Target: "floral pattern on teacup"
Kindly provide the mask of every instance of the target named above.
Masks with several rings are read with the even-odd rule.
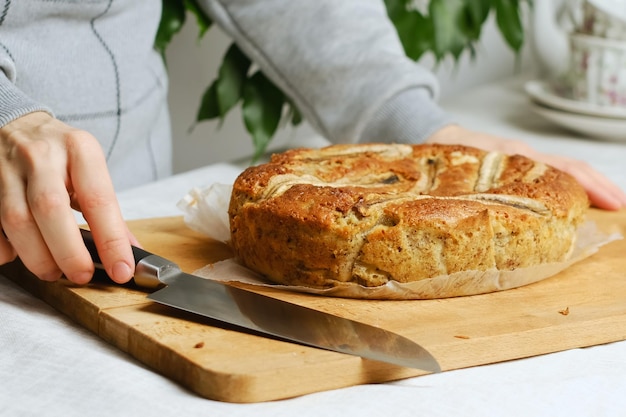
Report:
[[[600,38],[581,35],[571,36],[571,58],[570,69],[566,75],[564,82],[567,91],[565,95],[572,99],[586,102],[593,105],[626,107],[626,42],[618,42],[605,40]]]
[[[626,41],[626,22],[620,16],[612,14],[599,8],[591,2],[585,1],[582,6],[583,17],[578,28],[577,32],[584,34],[595,36],[608,39],[622,40]]]

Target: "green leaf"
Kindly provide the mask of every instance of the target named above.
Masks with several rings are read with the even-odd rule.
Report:
[[[520,7],[519,0],[494,0],[496,11],[496,19],[497,25],[504,38],[507,43],[514,51],[519,52],[524,42],[524,32],[522,22],[520,16]]]
[[[385,0],[384,2],[386,7],[389,18],[393,21],[397,19],[402,17],[408,10],[409,0]]]
[[[289,108],[290,118],[292,126],[296,126],[300,125],[303,120],[303,119],[302,115],[297,107],[291,103],[289,103]]]
[[[242,115],[246,129],[251,134],[255,149],[253,161],[257,161],[262,156],[276,131],[280,122],[285,99],[284,94],[271,81],[266,78],[262,72],[258,71],[252,77],[248,79],[244,86],[243,93]]]
[[[201,100],[200,106],[196,117],[196,121],[199,122],[203,120],[209,120],[221,116],[221,114],[217,97],[217,80],[214,80],[212,84],[206,89]]]
[[[470,0],[465,2],[465,6],[469,13],[470,17],[474,24],[480,25],[484,24],[488,17],[492,7],[492,0]]]
[[[243,88],[251,63],[250,59],[233,43],[226,52],[218,72],[218,80],[216,88],[217,99],[220,114],[223,118],[231,108],[235,106],[242,96],[243,92]]]
[[[409,6],[410,0],[385,0],[385,4],[387,9],[387,14],[395,27],[404,49],[406,55],[413,60],[417,60],[426,52],[432,49],[432,22],[416,10],[410,10]]]
[[[302,114],[298,108],[291,99],[291,98],[285,95],[284,97],[286,110],[285,118],[288,123],[295,127],[299,125],[303,120]]]
[[[462,29],[462,22],[465,16],[465,3],[461,0],[431,0],[429,6],[429,13],[433,23],[433,32],[434,38],[433,51],[439,60],[449,53],[457,59],[468,45],[469,41]]]
[[[433,49],[433,35],[434,29],[432,21],[428,18],[415,11],[407,12],[395,22],[396,28],[403,47],[407,56],[413,60],[417,60],[426,52]]]
[[[162,14],[155,40],[155,47],[161,54],[163,57],[167,47],[175,34],[179,32],[184,25],[186,16],[185,7],[182,0],[162,0]]]
[[[491,9],[491,0],[474,0],[472,1],[466,1],[465,4],[464,18],[461,23],[462,23],[461,28],[467,37],[473,41],[479,41],[482,29]]]
[[[197,0],[183,0],[186,9],[190,11],[196,18],[196,22],[199,30],[198,38],[202,38],[206,33],[211,26],[213,22],[209,17],[198,4]]]

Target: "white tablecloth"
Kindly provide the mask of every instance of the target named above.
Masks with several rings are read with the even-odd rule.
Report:
[[[223,416],[385,416],[581,416],[626,415],[626,341],[503,363],[435,374],[386,384],[366,385],[307,395],[287,400],[255,404],[229,404],[204,399],[151,370],[82,328],[5,278],[0,276],[0,416],[7,416]],[[514,80],[485,86],[448,101],[443,105],[458,116],[459,121],[469,127],[528,141],[538,149],[584,159],[626,189],[626,143],[610,143],[578,138],[532,114],[519,81]],[[181,214],[176,207],[177,201],[192,187],[233,180],[240,169],[234,165],[220,164],[178,175],[163,181],[119,194],[124,214],[129,219]]]

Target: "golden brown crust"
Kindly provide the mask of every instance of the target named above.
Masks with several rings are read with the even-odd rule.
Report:
[[[229,209],[232,246],[236,255],[245,265],[278,283],[323,288],[352,282],[368,286],[382,285],[391,280],[409,282],[465,270],[512,269],[563,260],[572,248],[577,227],[583,219],[588,205],[586,193],[571,176],[554,168],[521,156],[507,156],[462,146],[438,145],[336,145],[320,149],[297,149],[273,156],[270,162],[244,171],[235,182]]]

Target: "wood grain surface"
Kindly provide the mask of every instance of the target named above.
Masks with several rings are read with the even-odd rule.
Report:
[[[273,400],[359,384],[396,380],[420,375],[424,372],[277,340],[242,331],[224,324],[156,304],[146,299],[146,291],[132,287],[115,285],[103,277],[96,277],[88,286],[76,286],[63,279],[55,283],[42,282],[30,274],[18,261],[0,268],[0,272],[120,349],[130,354],[158,372],[180,383],[203,397],[228,402],[256,402]],[[496,293],[447,299],[410,301],[379,301],[333,298],[288,292],[270,288],[247,287],[254,291],[384,328],[401,334],[421,344],[436,357],[444,371],[493,363],[626,339],[626,240],[619,240],[602,247],[598,253],[551,278],[528,286]],[[146,249],[176,262],[187,272],[232,255],[227,247],[188,229],[180,217],[134,220],[128,224]],[[612,212],[592,210],[590,216],[603,231],[626,233],[626,211]]]

